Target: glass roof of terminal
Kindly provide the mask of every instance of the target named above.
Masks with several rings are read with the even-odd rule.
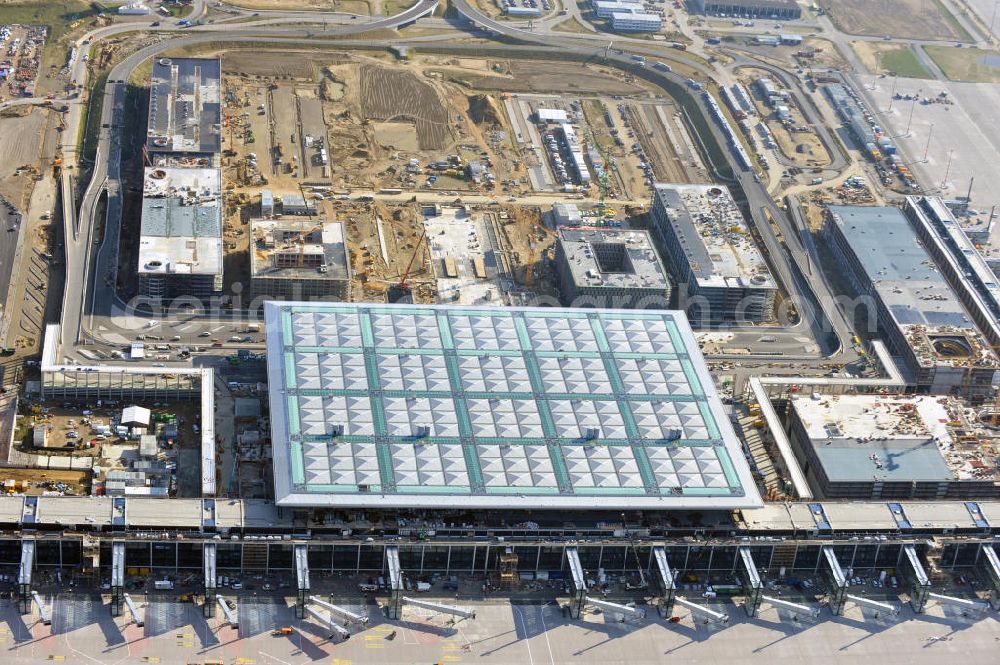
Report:
[[[733,505],[754,505],[758,501],[737,441],[723,413],[685,318],[676,312],[284,303],[268,303],[266,314],[277,498],[284,505],[454,505],[455,495],[463,495],[479,506],[539,507],[569,505],[583,497],[602,498],[619,507],[663,506],[689,499],[730,499]]]

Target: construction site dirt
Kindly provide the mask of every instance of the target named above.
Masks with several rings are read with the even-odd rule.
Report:
[[[643,87],[643,83],[595,65],[549,62],[490,60],[418,55],[400,63],[385,53],[310,52],[254,55],[231,51],[223,55],[223,185],[227,200],[226,248],[226,288],[249,279],[247,221],[260,213],[261,190],[268,189],[277,202],[288,196],[304,196],[311,214],[344,223],[355,282],[351,297],[356,300],[381,300],[405,274],[415,300],[433,302],[438,297],[435,270],[427,243],[422,241],[424,216],[416,202],[436,193],[450,204],[468,195],[495,197],[494,205],[504,204],[506,219],[498,235],[509,283],[502,291],[520,291],[528,284],[533,291],[555,292],[547,282],[549,238],[531,227],[544,228],[539,209],[519,210],[520,199],[542,191],[568,199],[609,199],[606,212],[628,214],[615,200],[645,201],[652,179],[692,183],[707,177],[674,101]],[[592,172],[578,177],[571,187],[553,175],[543,138],[561,130],[538,119],[538,109],[556,109],[575,129],[585,161],[575,168]],[[373,199],[395,196],[393,204]],[[609,179],[599,171],[606,162]]]

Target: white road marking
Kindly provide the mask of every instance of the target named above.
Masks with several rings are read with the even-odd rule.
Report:
[[[525,636],[524,642],[527,650],[530,665],[534,665],[533,657],[530,646],[530,642],[524,620],[523,614],[519,607],[514,606],[513,609],[516,611],[520,621],[522,630]]]

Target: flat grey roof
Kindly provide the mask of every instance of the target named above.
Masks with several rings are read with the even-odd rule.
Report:
[[[506,308],[267,302],[265,306],[276,502],[281,506],[483,508],[546,508],[643,509],[752,507],[761,503],[737,438],[727,418],[685,316],[681,312],[539,308]]]
[[[776,289],[776,284],[762,255],[752,240],[743,216],[727,188],[720,185],[706,185],[655,183],[654,188],[654,200],[666,210],[669,224],[683,248],[691,270],[701,287],[718,287]]]
[[[896,207],[829,206],[828,210],[871,281],[898,324],[917,324],[936,327],[944,325],[972,327],[969,317],[944,277],[939,271],[902,212]]]
[[[218,58],[173,58],[161,57],[154,60],[151,78],[147,136],[147,147],[150,151],[163,152],[218,153],[221,147],[221,106],[220,102],[221,62]]]
[[[562,246],[573,281],[580,287],[597,288],[635,288],[668,290],[670,286],[666,271],[647,230],[597,229],[572,229],[564,228],[559,230],[557,240]],[[610,268],[603,258],[603,254],[612,254],[621,259],[619,265]]]
[[[955,365],[996,366],[996,358],[947,280],[937,267],[901,210],[893,207],[855,206],[830,206],[828,210],[844,241],[861,264],[862,269],[898,328],[904,335],[922,365],[941,364]],[[940,353],[931,343],[928,333],[936,335],[955,335],[971,346],[971,360],[959,355]]]
[[[223,267],[221,204],[221,173],[219,169],[199,168],[171,168],[149,167],[145,170],[138,271],[147,274],[221,274]]]
[[[811,395],[793,394],[791,405],[827,477],[834,482],[867,482],[875,479],[887,481],[993,481],[997,470],[993,455],[980,449],[978,445],[967,446],[955,438],[949,425],[963,410],[961,403],[937,396],[870,395]]]

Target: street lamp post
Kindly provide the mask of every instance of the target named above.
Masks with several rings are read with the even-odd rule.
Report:
[[[905,134],[906,138],[907,137],[911,136],[911,129],[912,119],[916,104],[920,94],[921,90],[918,89],[916,94],[914,95],[909,114],[907,126]]]
[[[950,173],[950,169],[952,162],[952,157],[955,149],[949,150],[949,151],[945,174],[941,186],[943,188],[947,186],[948,180]]]
[[[993,11],[990,22],[989,27],[989,34],[988,36],[990,43],[994,43],[995,39],[993,31],[995,22],[997,15],[997,11],[1000,6],[1000,0],[995,0]]]
[[[930,125],[922,161],[925,164],[928,160],[928,155],[929,147],[934,127],[933,121]]]

